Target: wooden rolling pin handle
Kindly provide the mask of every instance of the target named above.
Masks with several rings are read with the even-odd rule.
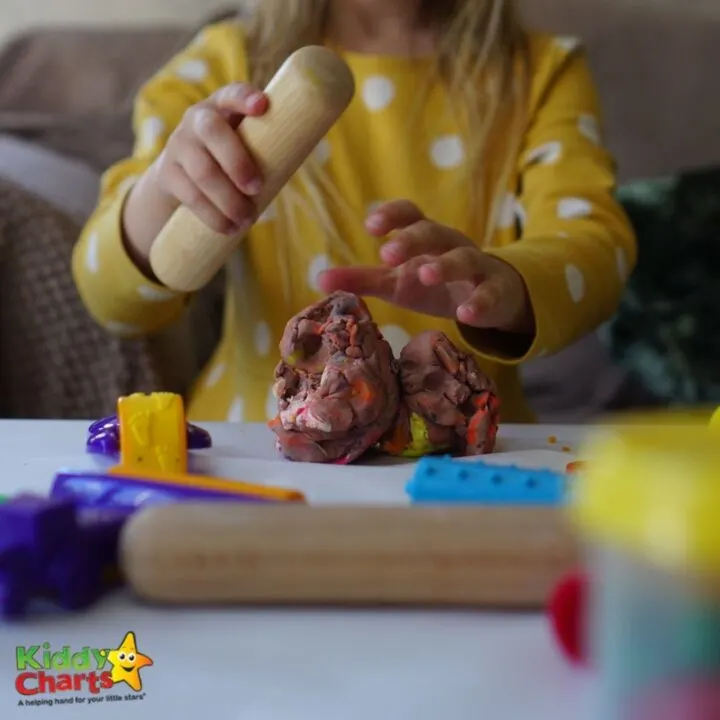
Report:
[[[287,59],[265,90],[269,100],[269,109],[263,116],[244,118],[238,131],[259,167],[264,181],[263,191],[255,200],[257,216],[262,213],[301,166],[349,105],[355,92],[353,75],[344,60],[326,47],[308,46],[297,51]],[[222,235],[209,229],[188,208],[182,207],[176,211],[155,240],[150,250],[150,265],[158,280],[172,290],[192,292],[209,283],[239,245],[242,237]]]
[[[124,529],[120,545],[121,570],[129,585],[139,597],[156,602],[197,605],[274,603],[435,605],[488,607],[543,608],[556,582],[579,563],[578,545],[562,510],[554,508],[422,507],[310,507],[183,503],[146,509],[131,518]]]

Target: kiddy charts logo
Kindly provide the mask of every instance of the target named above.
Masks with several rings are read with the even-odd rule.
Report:
[[[69,646],[55,648],[49,643],[16,647],[16,665],[18,674],[15,681],[16,691],[23,697],[17,705],[24,706],[83,703],[90,704],[144,699],[141,670],[154,664],[151,658],[138,651],[135,634],[128,632],[117,649],[100,649],[87,646],[74,650]],[[121,690],[120,685],[125,685],[135,692],[122,694],[106,691]]]

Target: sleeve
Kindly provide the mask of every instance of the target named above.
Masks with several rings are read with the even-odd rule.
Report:
[[[88,312],[109,332],[126,337],[135,337],[155,332],[175,320],[183,311],[190,296],[173,292],[146,277],[134,264],[125,249],[122,227],[122,212],[125,200],[134,183],[152,164],[162,151],[168,138],[189,108],[205,99],[219,88],[247,77],[244,45],[238,23],[222,23],[207,28],[183,51],[176,56],[141,88],[135,101],[133,116],[134,146],[131,156],[111,167],[102,177],[98,205],[85,226],[73,251],[72,270],[77,289]]]
[[[535,337],[518,352],[498,352],[503,343],[491,341],[492,335],[462,327],[461,336],[476,352],[501,362],[512,364],[559,351],[584,335],[593,331],[615,312],[637,255],[636,242],[630,222],[615,197],[615,163],[601,141],[601,113],[596,88],[582,50],[565,48],[559,41],[554,44],[555,57],[550,59],[553,69],[544,71],[546,78],[535,92],[536,98],[519,160],[519,195],[515,204],[523,229],[519,241],[487,251],[514,267],[524,279],[535,316]]]

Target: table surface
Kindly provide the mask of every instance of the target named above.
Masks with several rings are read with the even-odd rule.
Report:
[[[143,690],[132,702],[124,697],[135,693],[119,691],[120,700],[110,700],[104,690],[91,704],[86,693],[58,692],[56,698],[86,698],[81,705],[102,704],[101,718],[154,720],[159,712],[196,720],[205,712],[217,720],[411,720],[584,720],[591,717],[592,677],[570,667],[559,657],[542,614],[386,610],[374,611],[258,609],[198,610],[145,607],[125,593],[118,593],[82,615],[42,614],[17,624],[0,624],[0,718],[29,718],[31,702],[47,704],[52,695],[24,698],[15,690],[16,648],[49,643],[51,650],[118,647],[128,630],[136,634],[138,650],[152,658],[153,665],[142,670]],[[311,502],[407,503],[402,487],[412,472],[412,464],[366,464],[348,467],[307,466],[278,460],[270,431],[262,426],[208,424],[215,446],[195,456],[196,467],[251,481],[279,483],[304,490]],[[88,422],[0,421],[0,495],[24,490],[46,492],[54,473],[61,467],[92,467],[98,461],[83,453]],[[581,440],[579,428],[539,426],[506,426],[500,431],[498,453],[492,461],[563,468]],[[76,720],[83,715],[76,704],[55,704],[52,716],[55,720]]]

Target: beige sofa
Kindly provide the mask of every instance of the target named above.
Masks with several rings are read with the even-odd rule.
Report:
[[[130,150],[130,109],[137,85],[193,36],[196,27],[174,27],[56,30],[39,28],[17,37],[0,49],[0,177],[46,200],[56,211],[70,214],[77,228],[94,204],[100,171]],[[530,24],[544,30],[580,37],[585,42],[605,107],[608,143],[617,157],[621,181],[720,162],[720,102],[713,90],[720,51],[720,11],[705,3],[684,5],[624,0],[524,0],[525,12]],[[192,315],[161,340],[141,349],[157,358],[151,375],[121,371],[141,350],[100,336],[94,339],[101,344],[87,373],[98,375],[114,373],[126,380],[90,383],[97,397],[79,405],[55,388],[62,401],[39,404],[26,396],[0,407],[0,414],[19,416],[97,414],[110,410],[116,393],[134,389],[133,385],[163,384],[183,391],[206,357],[215,339],[206,322],[195,322]],[[622,398],[628,386],[625,372],[611,365],[594,335],[569,351],[526,367],[526,385],[543,420],[582,420],[607,408],[633,402]],[[3,388],[0,376],[0,394],[30,392],[22,383]],[[167,352],[186,361],[168,375]],[[83,313],[75,297],[67,302],[67,313]],[[10,356],[4,365],[28,363],[27,356]],[[0,293],[0,311],[8,312],[9,297]],[[47,396],[53,381],[46,378],[42,387]],[[32,372],[50,374],[40,363]],[[203,302],[214,303],[217,298],[209,292]],[[198,326],[206,333],[197,343]],[[196,318],[207,312],[200,304]],[[0,327],[6,349],[7,331]],[[70,234],[65,253],[73,246]],[[69,199],[67,187],[76,190]],[[128,358],[118,365],[118,355]]]
[[[544,30],[581,37],[586,45],[605,106],[608,142],[618,159],[621,179],[665,173],[681,167],[702,165],[720,159],[720,101],[713,91],[717,61],[720,57],[720,4],[710,0],[520,0],[527,23]],[[59,146],[96,164],[123,152],[128,137],[123,115],[139,82],[183,43],[192,31],[188,26],[153,26],[143,29],[31,29],[0,48],[0,133],[8,125],[7,113],[18,113],[18,121],[31,112],[40,125],[43,116],[54,121],[99,115],[103,122],[86,125],[106,131],[108,122],[118,118],[108,146],[101,150],[67,145],[71,137],[65,137]]]
[[[714,91],[720,50],[720,3],[710,0],[523,0],[525,15],[533,25],[559,33],[577,35],[584,41],[604,105],[607,124],[607,140],[618,161],[620,180],[670,173],[680,168],[700,167],[720,161],[720,96]]]

